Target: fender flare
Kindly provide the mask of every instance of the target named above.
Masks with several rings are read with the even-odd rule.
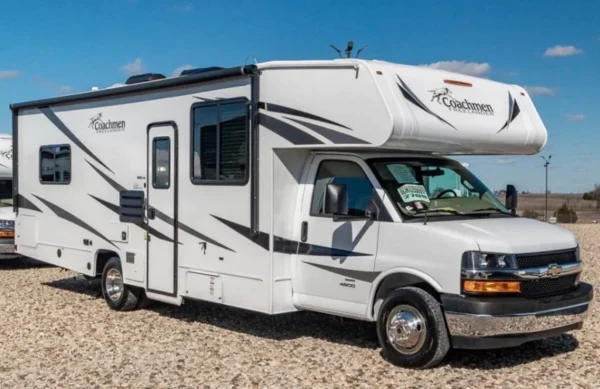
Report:
[[[409,274],[421,278],[438,292],[443,294],[443,290],[440,284],[433,278],[424,272],[408,267],[393,267],[379,274],[377,278],[373,281],[369,297],[367,308],[367,318],[374,321],[373,312],[376,294],[380,286],[385,278],[392,274]]]

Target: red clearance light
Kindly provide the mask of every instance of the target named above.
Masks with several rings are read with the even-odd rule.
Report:
[[[376,70],[376,74],[380,75],[384,74],[382,72],[378,70],[377,72]]]
[[[525,96],[525,93],[523,92],[519,93],[523,96]]]
[[[454,80],[445,79],[444,82],[445,83],[458,86],[468,87],[472,87],[472,85],[471,83]]]

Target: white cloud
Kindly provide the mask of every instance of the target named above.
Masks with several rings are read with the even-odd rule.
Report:
[[[515,160],[513,159],[505,159],[501,158],[496,161],[498,165],[510,165],[515,163]]]
[[[193,69],[193,66],[188,64],[187,64],[176,68],[173,72],[172,76],[174,77],[179,76],[182,71],[185,70]]]
[[[17,78],[21,76],[21,72],[20,71],[12,70],[0,70],[0,79],[13,79]]]
[[[68,94],[72,92],[73,90],[73,88],[71,86],[67,85],[61,85],[63,86],[59,86],[56,88],[56,92],[59,94]]]
[[[549,48],[544,52],[544,57],[564,57],[578,55],[583,54],[583,50],[582,50],[571,45],[567,46],[561,45],[557,45]]]
[[[429,64],[421,65],[420,66],[428,67],[436,69],[444,70],[473,76],[483,76],[487,74],[491,71],[491,67],[489,63],[478,63],[474,62],[458,61],[454,60],[452,61],[443,61]]]
[[[555,95],[555,90],[551,88],[542,86],[524,86],[523,88],[531,95],[542,95],[551,96]]]
[[[568,121],[581,121],[585,120],[586,116],[587,115],[579,113],[577,114],[566,114],[564,115],[564,119]]]
[[[141,73],[144,69],[144,65],[142,60],[138,57],[132,62],[125,65],[121,67],[121,70],[128,74],[129,75],[133,75]]]

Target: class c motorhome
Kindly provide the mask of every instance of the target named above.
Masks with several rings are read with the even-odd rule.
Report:
[[[13,104],[14,197],[17,253],[100,279],[105,302],[114,310],[134,310],[146,299],[179,305],[191,298],[270,314],[309,310],[376,323],[379,341],[387,358],[396,365],[420,368],[435,366],[451,348],[488,348],[507,347],[581,328],[593,296],[592,286],[580,281],[582,264],[575,235],[561,227],[516,216],[517,192],[511,185],[503,204],[478,177],[451,157],[461,155],[532,155],[546,145],[547,132],[527,92],[519,86],[427,68],[349,58],[333,60],[269,62],[244,67],[196,69],[170,79],[158,74],[139,75],[120,86],[45,100]]]

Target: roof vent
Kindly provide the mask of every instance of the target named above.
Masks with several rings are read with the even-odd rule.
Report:
[[[129,77],[124,84],[128,85],[155,80],[167,78],[162,74],[158,73],[144,73],[146,74],[141,74]]]
[[[180,76],[196,74],[202,73],[219,70],[224,69],[221,67],[208,67],[204,68],[200,68],[183,70],[180,74]]]

